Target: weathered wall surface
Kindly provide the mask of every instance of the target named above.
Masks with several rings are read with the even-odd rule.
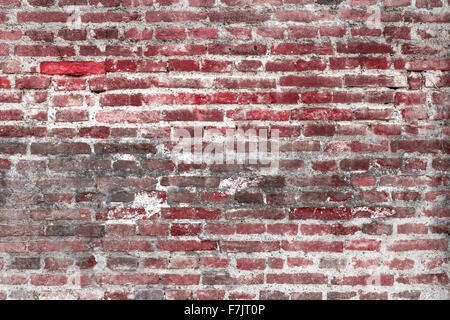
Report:
[[[446,0],[0,0],[0,299],[240,299],[448,299],[449,93],[448,25],[450,17]],[[279,130],[280,168],[267,171],[259,164],[190,164],[172,153],[174,129],[199,127],[220,129],[223,135],[230,128]]]

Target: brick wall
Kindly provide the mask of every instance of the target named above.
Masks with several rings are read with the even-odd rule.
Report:
[[[446,0],[0,0],[0,299],[448,299],[449,98],[448,24],[450,17]],[[279,130],[279,167],[269,171],[260,163],[191,163],[173,153],[175,128],[193,129],[203,127],[206,141],[224,136],[229,128]],[[220,130],[208,137],[206,128]]]

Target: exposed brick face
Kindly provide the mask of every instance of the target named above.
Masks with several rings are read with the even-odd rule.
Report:
[[[448,24],[450,20],[447,1],[411,0],[269,0],[1,0],[0,9],[0,299],[448,299],[449,272],[448,255],[450,160]],[[259,164],[189,163],[173,156],[175,131],[181,128],[187,131],[215,129],[222,138],[232,128],[279,130],[279,169],[268,172]]]

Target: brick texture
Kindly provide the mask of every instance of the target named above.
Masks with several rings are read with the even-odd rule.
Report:
[[[448,230],[450,183],[449,69],[448,46],[450,14],[446,0],[0,0],[0,299],[449,299]],[[258,164],[188,163],[172,155],[174,129],[194,129],[261,128],[280,131],[280,169],[268,173]]]

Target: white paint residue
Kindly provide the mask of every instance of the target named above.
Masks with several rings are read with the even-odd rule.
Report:
[[[122,208],[114,208],[116,209],[112,209],[108,210],[108,212],[107,216],[108,220],[134,220],[138,218],[139,217],[139,213],[133,210],[130,210]]]
[[[231,189],[232,190],[243,189],[251,187],[251,183],[255,183],[256,178],[252,181],[251,181],[247,178],[242,177],[239,177],[235,178],[231,178],[225,179],[221,182],[220,187],[223,188]]]
[[[371,218],[382,218],[395,215],[396,211],[395,210],[391,210],[387,208],[375,208],[363,207],[359,207],[357,208],[352,208],[351,212],[353,216],[362,212],[369,212],[371,215],[370,219]]]
[[[138,193],[137,193],[135,197],[135,199],[133,205],[136,208],[144,208],[146,211],[146,216],[149,218],[154,215],[159,213],[163,203],[164,203],[164,199],[160,197],[160,195],[156,192],[150,192],[142,191]]]

